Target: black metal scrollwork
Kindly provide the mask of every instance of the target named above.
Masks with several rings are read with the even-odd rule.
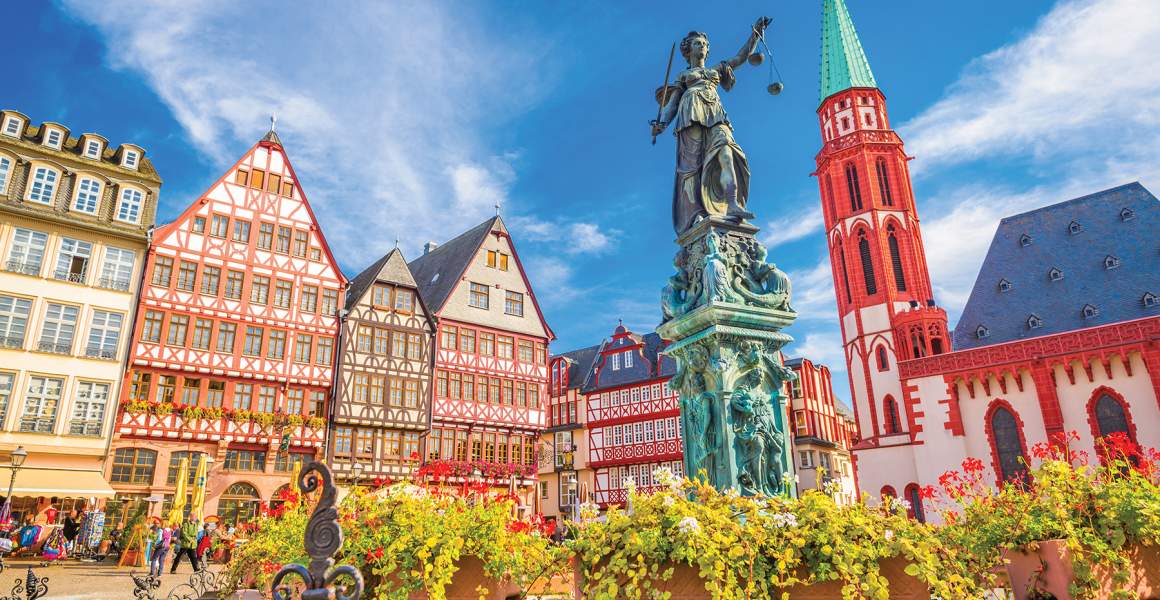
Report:
[[[16,579],[10,596],[0,596],[0,600],[36,600],[46,597],[48,592],[48,578],[37,576],[30,566],[25,577]]]
[[[336,506],[337,492],[330,469],[324,463],[312,462],[303,468],[299,476],[299,488],[305,493],[310,493],[321,488],[321,495],[306,528],[304,544],[311,560],[308,566],[293,563],[284,565],[276,575],[271,585],[271,590],[274,600],[291,600],[294,591],[289,583],[284,583],[287,577],[296,576],[301,579],[304,586],[300,596],[301,600],[358,600],[362,595],[364,584],[361,574],[356,568],[348,565],[334,567],[334,555],[341,549],[343,538]],[[336,584],[337,580],[344,577],[350,580],[350,584]]]

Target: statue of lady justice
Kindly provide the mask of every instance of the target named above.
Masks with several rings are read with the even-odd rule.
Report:
[[[673,226],[678,237],[706,217],[713,216],[740,223],[755,216],[746,209],[750,175],[746,157],[733,138],[732,127],[718,94],[718,85],[729,91],[736,81],[733,69],[743,64],[756,49],[759,40],[770,22],[769,17],[761,17],[754,23],[750,37],[736,55],[712,67],[705,67],[710,41],[705,33],[692,31],[680,42],[680,51],[689,67],[678,75],[666,96],[657,100],[665,103],[660,120],[651,122],[654,137],[672,124],[677,140],[677,162],[673,206]]]

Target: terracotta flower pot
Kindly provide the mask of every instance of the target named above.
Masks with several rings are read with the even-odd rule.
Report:
[[[1065,540],[1039,541],[1037,549],[1005,550],[1003,556],[1007,564],[1007,572],[1016,600],[1026,600],[1034,590],[1051,594],[1058,600],[1072,600],[1069,585],[1075,576],[1070,551]],[[1121,589],[1135,592],[1135,597],[1142,599],[1153,598],[1160,594],[1160,547],[1135,545],[1127,550],[1130,563],[1128,581],[1118,588],[1113,584],[1111,572],[1104,566],[1096,566],[1095,575],[1102,585],[1098,597],[1109,597],[1114,590]]]
[[[904,558],[896,557],[880,561],[880,574],[889,580],[891,600],[929,600],[931,596],[926,584],[920,580],[905,573],[905,568],[908,563]],[[653,587],[660,591],[670,593],[669,600],[706,600],[712,597],[706,589],[697,567],[682,564],[674,565],[673,576],[667,581],[653,583]],[[789,600],[829,600],[842,597],[842,581],[829,581],[810,585],[796,585],[778,590],[774,597],[780,597],[780,593],[788,593]],[[578,599],[584,599],[582,577],[578,571],[575,578],[577,585],[574,597]],[[663,571],[668,568],[667,564],[659,570]]]
[[[481,598],[487,600],[504,600],[509,597],[520,595],[521,589],[512,582],[497,581],[487,576],[484,572],[483,562],[474,557],[463,557],[458,564],[458,569],[454,574],[451,582],[445,589],[446,600],[479,600],[481,597],[477,591],[478,586],[486,587],[489,593]],[[431,596],[425,591],[421,590],[410,593],[408,597],[411,600],[426,600]],[[372,590],[381,585],[381,580],[367,580],[365,596],[372,595]],[[397,579],[392,582],[397,586]]]

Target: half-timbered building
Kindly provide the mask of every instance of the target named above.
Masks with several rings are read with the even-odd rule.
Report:
[[[27,116],[12,110],[0,111],[0,334],[0,456],[22,447],[29,453],[23,468],[14,473],[12,510],[16,517],[39,514],[54,497],[61,515],[92,498],[109,498],[113,494],[102,473],[128,343],[127,338],[161,182],[143,149],[133,144],[114,145],[97,133],[73,134],[62,124],[47,122],[35,126]]]
[[[577,519],[580,505],[591,501],[594,488],[594,473],[588,463],[589,453],[587,429],[587,402],[583,390],[593,373],[593,365],[600,354],[602,344],[553,356],[549,360],[548,426],[541,438],[541,451],[539,456],[538,511],[547,518],[568,518]]]
[[[191,481],[199,461],[210,461],[205,513],[219,513],[225,522],[244,521],[288,483],[293,464],[319,457],[323,449],[340,309],[345,281],[334,260],[278,136],[271,130],[174,221],[154,231],[133,336],[133,346],[108,467],[108,478],[119,493],[139,496],[164,495],[170,503],[182,458],[189,458]]]
[[[554,336],[543,316],[510,235],[500,216],[493,217],[442,245],[427,244],[423,255],[409,263],[424,303],[438,321],[432,409],[432,428],[425,445],[425,460],[440,464],[455,478],[474,478],[494,485],[509,486],[514,482],[525,491],[530,490],[536,476],[536,443],[547,422],[545,407],[548,381],[547,345]]]
[[[430,385],[433,362],[432,344],[435,326],[418,292],[417,284],[400,250],[396,248],[352,279],[343,320],[338,371],[335,381],[333,418],[330,427],[328,459],[337,478],[342,481],[407,478],[420,461],[420,436],[430,428]]]
[[[857,430],[852,412],[835,397],[829,367],[799,356],[784,361],[785,366],[791,368],[798,377],[795,381],[787,383],[790,413],[799,492],[810,489],[821,489],[835,498],[839,503],[852,504],[859,498],[851,456],[851,449],[857,438]]]

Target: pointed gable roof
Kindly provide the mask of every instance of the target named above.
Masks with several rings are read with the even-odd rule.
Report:
[[[433,311],[439,312],[443,307],[486,238],[500,220],[498,215],[466,231],[458,236],[410,262],[408,266],[418,284],[419,291],[425,302]]]
[[[832,95],[851,88],[878,88],[877,84],[844,0],[823,0],[822,29],[821,70],[819,104]]]
[[[1160,311],[1143,300],[1145,293],[1160,293],[1160,255],[1157,251],[1157,233],[1160,229],[1160,201],[1139,183],[1132,183],[1002,219],[953,335],[955,351],[1159,315]],[[1006,278],[1013,285],[1004,292],[993,282]],[[1105,259],[1110,255],[1117,258],[1116,268],[1109,268]],[[1019,240],[1029,233],[1035,241],[1027,246]],[[1082,231],[1073,234],[1071,223],[1082,223]],[[1084,308],[1089,305],[1098,309],[1095,314],[1085,315]],[[1039,317],[1038,326],[1031,326],[1029,315]],[[1123,219],[1124,209],[1128,209],[1133,218]]]
[[[359,302],[366,292],[374,283],[379,281],[400,286],[418,289],[416,282],[406,262],[400,249],[395,248],[366,268],[352,279],[346,300],[346,308],[349,309]]]
[[[564,358],[568,365],[568,389],[581,389],[587,386],[594,373],[597,358],[604,347],[604,342],[600,344],[567,352],[551,358]]]

